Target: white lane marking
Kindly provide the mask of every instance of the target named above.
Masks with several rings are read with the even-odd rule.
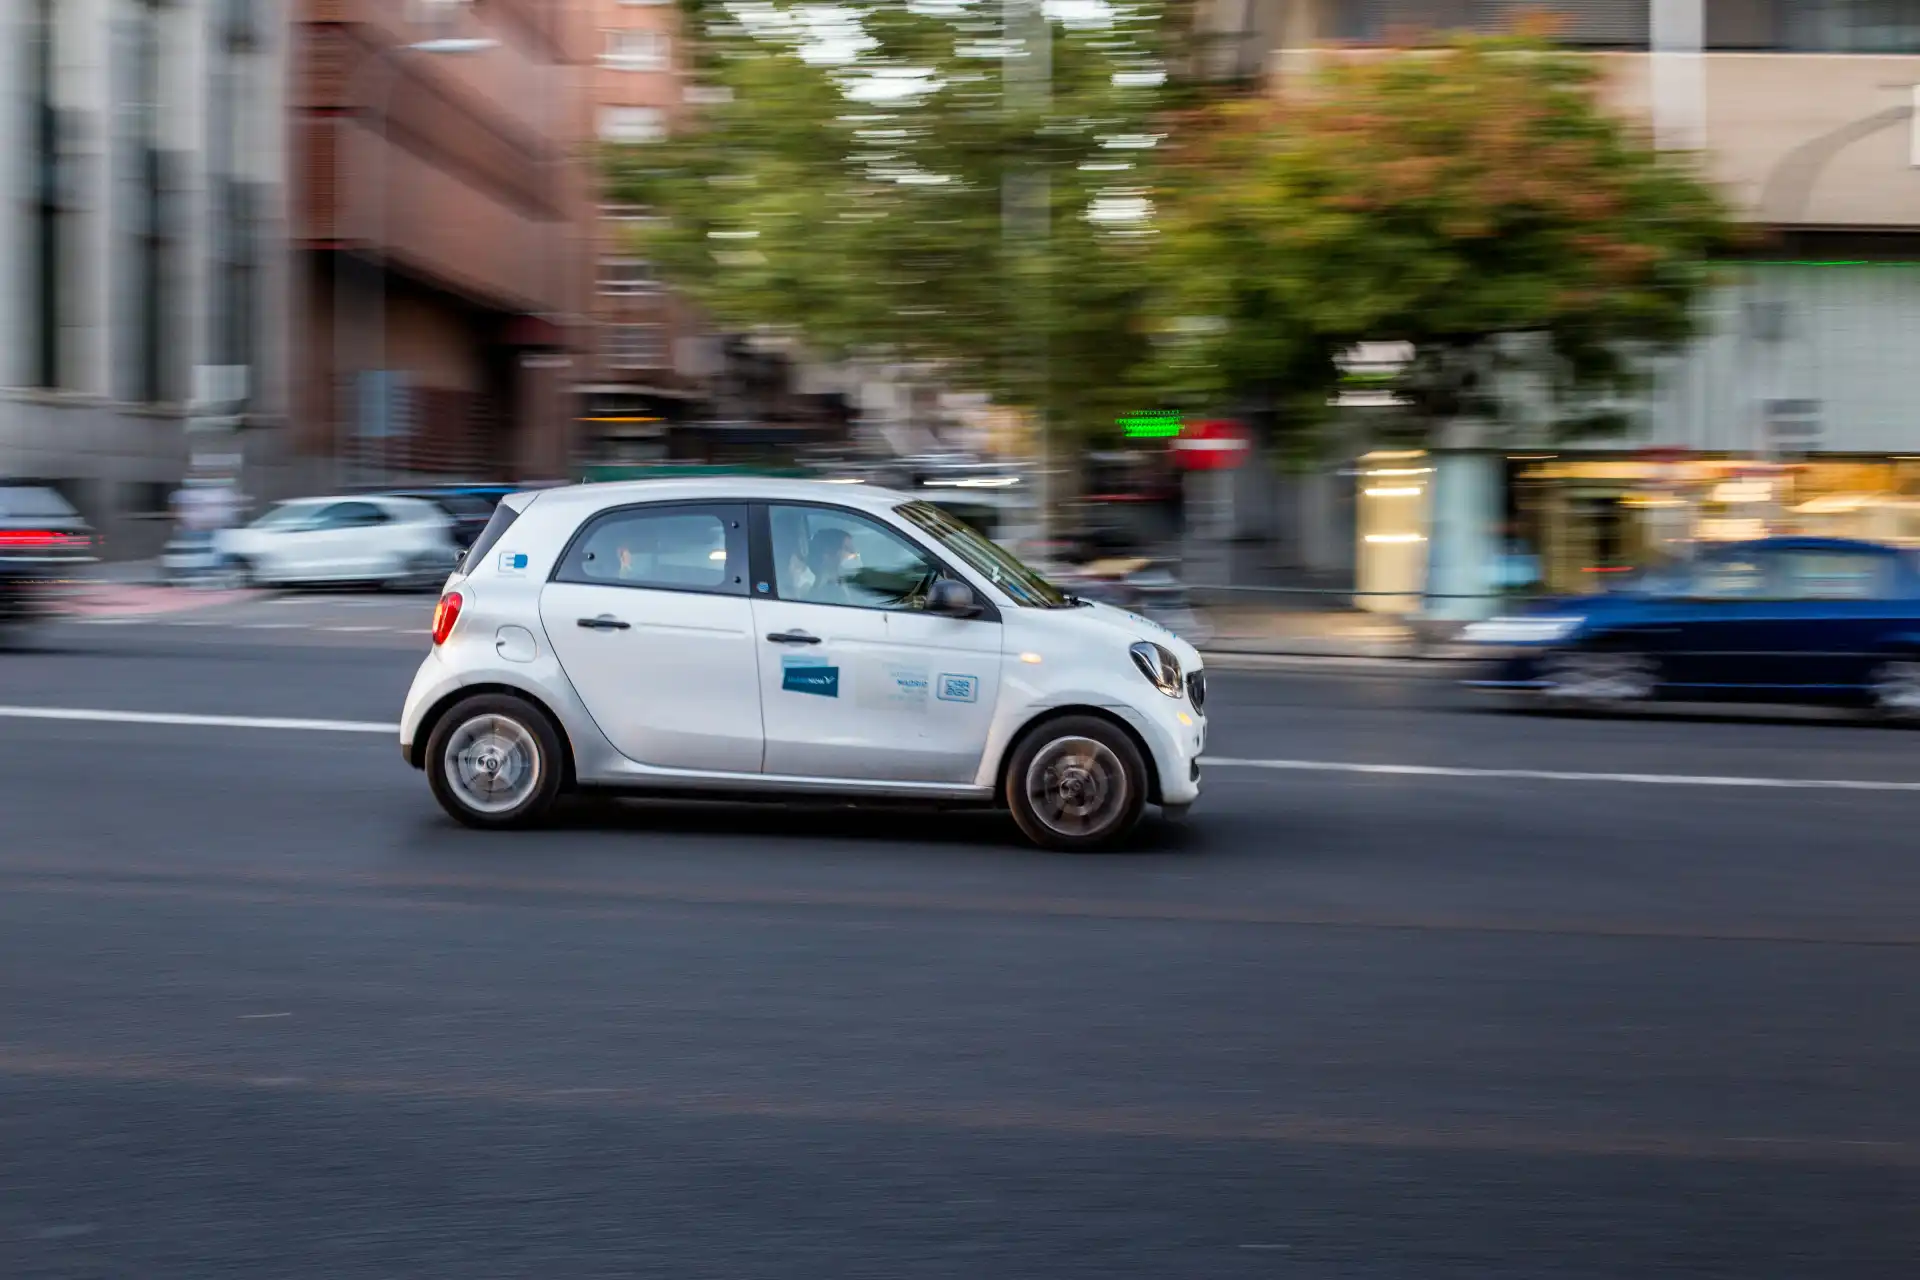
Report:
[[[397,735],[398,724],[372,722],[298,718],[162,713],[80,708],[0,706],[0,718],[12,719],[278,730],[296,732],[322,732]]]
[[[271,1013],[262,1013],[239,1015],[240,1020],[280,1019],[292,1017],[290,1012],[273,1012]]]
[[[270,630],[297,629],[301,624],[293,623],[242,623],[243,629],[260,630]]]
[[[1203,757],[1201,763],[1207,767],[1451,778],[1503,779],[1734,788],[1755,788],[1909,792],[1920,791],[1920,782],[1865,780],[1595,772],[1412,765],[1278,759],[1263,760]]]
[[[334,625],[317,628],[329,632],[346,632],[353,633],[376,632],[388,630],[389,628],[378,626],[344,625]]]

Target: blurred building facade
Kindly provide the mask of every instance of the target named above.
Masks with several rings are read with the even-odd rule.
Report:
[[[590,309],[595,321],[594,342],[582,353],[575,388],[584,449],[598,463],[647,463],[667,458],[672,431],[700,417],[704,379],[712,360],[695,318],[657,279],[639,240],[653,212],[603,195],[597,201],[593,233],[594,283]],[[595,63],[588,77],[595,135],[602,144],[644,146],[662,140],[689,108],[679,9],[667,0],[593,0]]]
[[[814,366],[793,344],[766,336],[726,333],[658,281],[645,253],[642,232],[655,212],[601,195],[593,239],[595,278],[591,307],[595,339],[578,364],[577,392],[583,454],[601,467],[686,462],[788,463],[815,446],[846,440],[851,416],[846,372]],[[699,83],[680,9],[669,0],[593,0],[595,66],[589,80],[595,132],[601,145],[646,147],[693,123],[702,107],[717,103],[716,90]]]
[[[1920,9],[1855,0],[1562,0],[1539,7],[1460,0],[1225,0],[1211,14],[1217,68],[1262,77],[1283,90],[1333,49],[1385,49],[1411,31],[1505,26],[1522,7],[1557,11],[1562,42],[1590,52],[1603,68],[1605,93],[1621,113],[1644,122],[1659,146],[1696,151],[1746,219],[1764,229],[1763,246],[1704,306],[1702,338],[1662,365],[1625,438],[1557,440],[1545,421],[1496,435],[1484,424],[1456,423],[1421,458],[1368,450],[1372,427],[1394,411],[1378,405],[1350,409],[1352,449],[1317,475],[1299,478],[1277,510],[1290,551],[1311,568],[1353,573],[1362,589],[1429,591],[1435,612],[1485,613],[1508,565],[1531,558],[1552,590],[1590,589],[1609,573],[1684,542],[1792,530],[1920,541],[1920,416],[1912,407],[1907,355],[1920,333]]]
[[[49,479],[61,487],[103,535],[110,555],[150,555],[166,537],[168,497],[196,457],[204,470],[232,472],[244,453],[247,487],[271,489],[283,482],[288,360],[284,114],[287,43],[281,4],[270,0],[0,0],[0,303],[0,472]]]
[[[313,488],[436,477],[540,479],[567,476],[574,465],[572,370],[590,336],[586,310],[594,223],[583,74],[590,62],[591,10],[584,0],[294,0],[292,116],[292,306],[298,356],[291,374],[295,441]]]

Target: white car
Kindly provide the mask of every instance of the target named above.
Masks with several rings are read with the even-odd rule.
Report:
[[[1104,846],[1131,830],[1147,803],[1179,815],[1199,796],[1206,691],[1199,653],[1164,629],[1132,614],[1066,597],[1002,549],[925,501],[869,486],[735,477],[576,486],[508,496],[443,590],[427,655],[406,699],[399,730],[402,752],[454,818],[480,828],[531,823],[567,788],[653,793],[869,798],[1007,807],[1030,839],[1061,850]]]
[[[334,583],[367,583],[399,588],[428,588],[443,580],[460,557],[451,522],[441,509],[425,500],[379,496],[346,496],[302,499],[279,503],[246,527],[219,531],[214,541],[218,559],[238,585],[280,585]]]

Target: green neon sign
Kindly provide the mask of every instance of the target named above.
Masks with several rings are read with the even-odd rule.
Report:
[[[1117,421],[1127,439],[1161,439],[1177,437],[1182,430],[1182,418],[1177,412],[1166,410],[1157,410],[1122,416]]]

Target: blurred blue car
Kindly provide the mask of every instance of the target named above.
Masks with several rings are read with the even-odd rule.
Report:
[[[1665,697],[1689,701],[1824,702],[1869,706],[1890,717],[1920,721],[1920,560],[1910,551],[1873,543],[1831,538],[1785,537],[1714,547],[1687,561],[1642,572],[1606,594],[1541,601],[1516,614],[1471,625],[1461,638],[1483,657],[1469,685],[1483,689],[1530,692],[1549,702],[1590,707],[1622,707]]]

